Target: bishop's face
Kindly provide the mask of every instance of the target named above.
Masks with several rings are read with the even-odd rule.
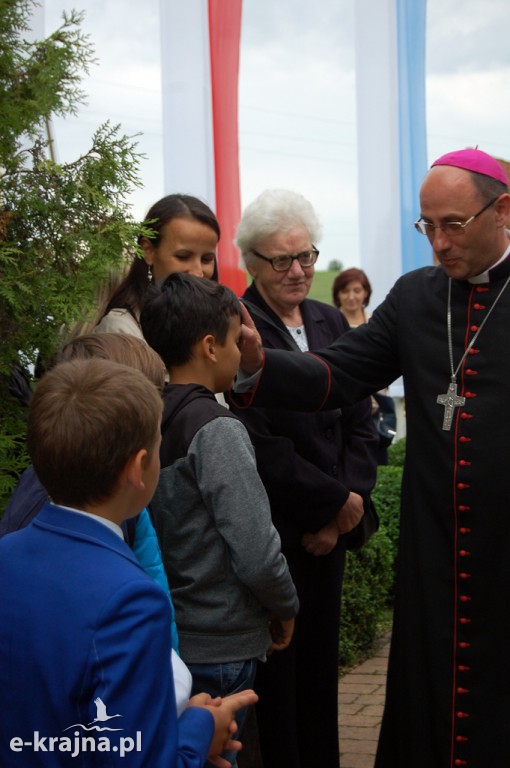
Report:
[[[421,216],[424,220],[435,224],[436,228],[429,237],[436,259],[443,267],[448,276],[457,279],[465,280],[478,275],[488,269],[500,259],[504,252],[504,215],[499,200],[469,223],[460,235],[448,236],[439,226],[449,221],[464,222],[477,213],[488,201],[483,199],[474,184],[470,172],[450,166],[435,166],[428,173],[422,185],[420,194]]]

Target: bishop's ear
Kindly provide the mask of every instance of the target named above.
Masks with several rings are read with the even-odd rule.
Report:
[[[501,225],[509,228],[507,223],[510,215],[510,193],[504,193],[499,198],[496,203],[496,208],[497,212],[501,217]]]

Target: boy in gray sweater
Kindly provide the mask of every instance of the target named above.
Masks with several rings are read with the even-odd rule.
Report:
[[[290,643],[299,602],[285,559],[281,553],[279,536],[272,523],[268,499],[256,468],[253,448],[244,425],[213,396],[232,386],[240,360],[241,307],[231,289],[208,280],[181,273],[169,276],[162,286],[151,290],[140,318],[145,339],[162,357],[172,380],[164,392],[160,479],[151,505],[176,613],[182,656],[193,676],[193,690],[205,691],[213,696],[222,696],[253,685],[257,659],[264,659],[268,652],[283,650]],[[237,720],[239,726],[245,721],[241,713]],[[235,765],[235,755],[225,755]]]

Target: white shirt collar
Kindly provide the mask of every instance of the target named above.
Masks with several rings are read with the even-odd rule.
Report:
[[[97,515],[73,508],[68,507],[64,505],[58,505],[67,510],[88,517],[92,518],[97,521],[109,528],[115,533],[122,539],[124,540],[124,536],[121,527],[112,521],[103,517]]]
[[[487,270],[473,277],[468,280],[469,283],[474,284],[489,283],[490,281],[489,272],[496,267],[506,259],[510,254],[510,241],[508,246],[501,258]]]

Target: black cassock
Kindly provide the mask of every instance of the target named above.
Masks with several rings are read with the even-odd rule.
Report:
[[[407,423],[406,463],[403,482],[396,601],[385,710],[375,768],[452,768],[463,765],[475,768],[510,764],[506,737],[510,728],[510,672],[507,663],[510,652],[510,283],[503,293],[458,372],[458,393],[466,402],[455,409],[450,431],[442,430],[445,409],[436,399],[447,392],[451,377],[447,327],[448,279],[440,266],[413,271],[400,278],[368,324],[350,332],[316,356],[267,351],[264,369],[252,402],[257,405],[286,405],[302,410],[341,406],[382,388],[403,374]],[[490,271],[490,283],[477,285],[453,280],[451,289],[453,360],[456,366],[510,274],[510,259]]]

